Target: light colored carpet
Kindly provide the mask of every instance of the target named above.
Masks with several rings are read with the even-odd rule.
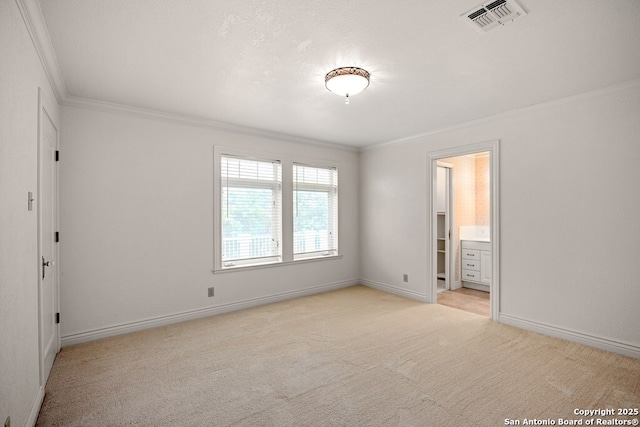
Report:
[[[505,426],[505,419],[585,418],[572,415],[575,407],[584,409],[638,407],[640,400],[640,360],[626,357],[494,323],[484,317],[436,304],[425,304],[360,286],[65,348],[55,360],[38,422],[40,426],[473,426]]]

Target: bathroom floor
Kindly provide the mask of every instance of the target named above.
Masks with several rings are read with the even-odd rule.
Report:
[[[488,317],[490,316],[490,296],[489,292],[481,291],[462,287],[464,288],[453,290],[447,290],[440,292],[438,292],[437,299],[438,304],[444,305]]]

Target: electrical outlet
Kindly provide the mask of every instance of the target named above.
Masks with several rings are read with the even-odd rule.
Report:
[[[214,297],[214,287],[210,287],[209,289],[208,287],[208,297]]]
[[[11,423],[9,415],[5,421],[4,426],[5,427],[10,427]]]
[[[404,273],[406,274],[403,274],[403,280],[404,282],[408,282],[408,274]]]

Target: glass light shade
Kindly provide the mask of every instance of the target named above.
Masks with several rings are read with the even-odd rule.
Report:
[[[325,78],[325,84],[328,90],[341,96],[349,97],[362,91],[368,87],[370,74],[364,69],[353,67],[344,67],[342,68],[338,68],[328,73]]]

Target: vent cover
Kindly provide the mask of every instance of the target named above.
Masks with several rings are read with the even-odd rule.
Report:
[[[507,24],[518,18],[525,16],[527,12],[514,0],[497,0],[486,4],[482,4],[461,15],[461,17],[480,32],[485,33],[501,25]]]

